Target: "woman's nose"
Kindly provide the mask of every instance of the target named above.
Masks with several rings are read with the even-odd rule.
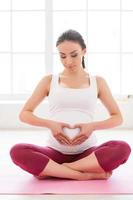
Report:
[[[66,60],[66,64],[69,65],[73,64],[72,63],[72,59],[71,58],[67,58]]]

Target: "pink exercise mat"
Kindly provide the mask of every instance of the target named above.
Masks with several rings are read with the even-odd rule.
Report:
[[[114,170],[114,172],[111,178],[107,180],[99,180],[79,181],[63,179],[55,179],[57,178],[42,180],[38,180],[31,175],[26,172],[23,171],[13,164],[9,158],[8,161],[4,162],[3,167],[1,164],[0,167],[0,194],[129,194],[133,193],[133,159],[131,154],[130,158],[126,164],[120,166],[118,169]]]

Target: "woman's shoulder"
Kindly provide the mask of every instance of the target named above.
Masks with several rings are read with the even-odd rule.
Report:
[[[106,79],[101,76],[96,75],[95,77],[96,77],[97,82],[101,82],[106,81],[104,80]]]
[[[58,74],[49,74],[45,75],[42,79],[42,80],[46,81],[50,83],[52,80],[54,78],[58,76]]]
[[[44,84],[49,85],[51,82],[52,78],[52,74],[48,74],[44,76],[43,76],[41,80],[41,83]]]
[[[97,76],[96,74],[95,78],[96,77],[97,84],[100,85],[106,84],[106,82],[105,78],[101,77],[103,76]]]
[[[51,82],[53,74],[52,76],[52,74],[48,74],[46,75],[42,78],[44,81]]]
[[[101,76],[96,76],[97,85],[98,91],[99,94],[100,92],[106,90],[108,87],[109,89],[108,84],[105,78]]]
[[[45,75],[42,79],[42,84],[46,89],[47,87],[48,94],[51,88],[53,84],[54,86],[56,79],[57,81],[58,75],[56,74],[49,74]]]
[[[103,87],[107,84],[105,78],[101,77],[103,76],[96,75],[95,77],[97,85],[98,92],[102,89],[100,88],[105,88]]]
[[[52,74],[46,74],[48,75],[44,75],[41,79],[39,83],[40,89],[41,87],[44,91],[44,89],[47,90],[48,93],[49,91],[52,78]]]

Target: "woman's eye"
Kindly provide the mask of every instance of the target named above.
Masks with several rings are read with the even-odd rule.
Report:
[[[76,57],[78,55],[76,54],[72,55],[70,56],[72,57]],[[60,59],[65,59],[67,57],[63,56],[59,56],[62,58]]]
[[[74,55],[72,55],[72,57],[76,57],[78,55],[76,54]]]

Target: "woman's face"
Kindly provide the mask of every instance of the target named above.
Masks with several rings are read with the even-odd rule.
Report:
[[[86,51],[86,49],[82,49],[79,43],[71,41],[66,41],[62,42],[62,43],[58,45],[58,48],[57,46],[59,52],[61,61],[64,67],[69,70],[74,70],[80,68],[78,67],[82,67],[82,58],[84,55]]]

